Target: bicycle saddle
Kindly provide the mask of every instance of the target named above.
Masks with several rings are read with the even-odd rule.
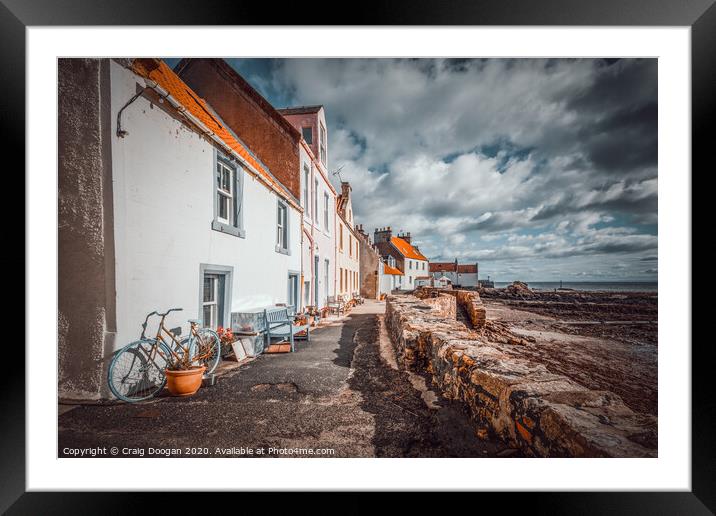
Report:
[[[187,322],[191,324],[194,324],[201,325],[202,321],[199,319],[188,319]]]

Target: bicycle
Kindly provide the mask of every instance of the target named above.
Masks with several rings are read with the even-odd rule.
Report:
[[[178,338],[179,331],[166,328],[164,321],[167,315],[174,311],[182,311],[182,308],[173,308],[164,313],[152,312],[147,315],[142,325],[140,340],[130,343],[115,353],[108,370],[108,383],[110,390],[117,398],[130,403],[146,400],[156,395],[164,386],[166,382],[165,370],[169,364],[181,358],[186,354],[190,357],[201,357],[196,363],[206,366],[206,374],[212,373],[217,366],[221,356],[220,340],[216,332],[207,328],[199,328],[200,320],[189,320],[191,327],[190,335],[180,340]],[[161,317],[155,338],[146,338],[147,322],[153,314]],[[171,340],[169,344],[165,338],[164,334]]]

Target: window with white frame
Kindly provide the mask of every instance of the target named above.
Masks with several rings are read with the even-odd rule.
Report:
[[[288,241],[289,237],[288,232],[288,211],[286,203],[279,199],[277,205],[277,226],[276,251],[281,253],[288,254]]]
[[[217,218],[219,221],[229,225],[233,224],[234,176],[234,171],[221,161],[217,162],[218,170],[217,182],[218,208]]]
[[[330,199],[328,193],[324,193],[324,229],[329,232],[329,215],[330,209],[329,211]]]
[[[318,199],[319,183],[317,179],[316,179],[314,183],[314,188],[313,193],[314,197],[313,212],[313,219],[317,224],[318,222]]]
[[[202,321],[204,326],[212,328],[218,327],[219,301],[219,276],[212,274],[205,274],[204,278],[203,293],[202,315],[203,319]]]
[[[299,302],[299,274],[297,273],[289,272],[288,277],[288,292],[287,303],[295,308],[293,309],[297,311],[300,309]]]
[[[212,264],[200,264],[199,299],[198,312],[204,326],[214,329],[227,325],[230,318],[231,294],[231,280],[233,273],[233,267],[229,266]]]
[[[215,163],[214,217],[212,221],[212,229],[237,236],[244,237],[242,214],[242,194],[243,178],[242,169],[236,164],[217,152]]]
[[[321,122],[320,127],[320,142],[319,140],[320,148],[320,159],[324,166],[326,165],[326,132],[325,128]]]

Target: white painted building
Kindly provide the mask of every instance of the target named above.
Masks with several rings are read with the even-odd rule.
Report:
[[[316,306],[321,309],[326,306],[328,298],[336,294],[337,246],[337,236],[336,225],[337,221],[336,202],[337,194],[328,177],[327,166],[327,137],[325,115],[322,105],[295,108],[279,109],[278,112],[301,133],[300,148],[301,205],[304,209],[303,218],[303,232],[302,267],[303,286],[301,306]]]
[[[451,287],[452,283],[446,276],[436,277],[431,276],[424,278],[416,278],[415,283],[417,287],[422,287],[424,286],[429,287],[446,288]]]
[[[223,126],[220,118],[183,83],[165,63],[152,59],[129,61],[104,60],[109,79],[99,92],[99,103],[107,106],[108,134],[105,169],[112,191],[103,200],[106,226],[104,246],[114,246],[114,260],[106,265],[107,302],[103,312],[112,316],[103,325],[115,333],[106,341],[94,366],[98,370],[81,372],[97,376],[101,381],[91,387],[106,395],[105,382],[101,380],[111,352],[139,338],[146,314],[180,306],[184,311],[170,314],[166,321],[167,327],[182,327],[183,335],[188,333],[187,319],[202,319],[206,327],[229,326],[231,313],[289,301],[292,278],[300,278],[302,213],[298,200],[272,176],[271,172]],[[60,342],[60,355],[82,344],[71,342],[72,328]],[[79,282],[67,290],[81,305],[86,286]],[[78,75],[77,84],[64,86],[69,93],[88,87]],[[72,306],[59,318],[72,319]],[[154,333],[156,320],[150,322],[148,334]],[[72,391],[72,381],[66,381],[66,391]]]
[[[386,259],[381,259],[380,264],[380,294],[389,294],[394,290],[399,290],[402,285],[403,273],[397,268],[395,258],[389,255]]]
[[[418,286],[416,282],[419,279],[424,279],[429,277],[429,262],[427,258],[421,254],[418,248],[412,244],[411,233],[401,233],[397,236],[393,236],[391,227],[385,227],[383,228],[376,228],[374,235],[374,242],[381,254],[384,258],[391,257],[395,258],[396,266],[403,274],[400,278],[400,283],[398,287],[401,290],[412,290]]]

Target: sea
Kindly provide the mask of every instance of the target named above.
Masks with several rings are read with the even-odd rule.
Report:
[[[653,292],[658,291],[658,282],[570,282],[566,281],[558,282],[536,282],[527,282],[529,289],[540,290],[555,290],[561,287],[567,289],[582,291],[616,291]],[[495,288],[504,288],[513,282],[505,282],[495,281]]]

